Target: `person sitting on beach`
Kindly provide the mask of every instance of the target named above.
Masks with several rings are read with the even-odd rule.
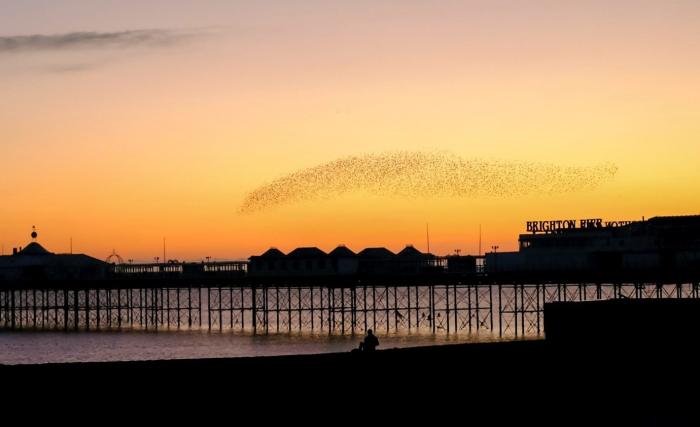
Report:
[[[374,351],[379,344],[378,338],[374,335],[372,330],[368,328],[367,332],[367,336],[363,339],[365,340],[360,344],[360,349],[366,352],[370,351]]]

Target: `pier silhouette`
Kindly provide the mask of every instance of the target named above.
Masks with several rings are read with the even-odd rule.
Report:
[[[114,330],[125,329],[176,330],[181,329],[246,331],[256,333],[301,332],[326,332],[332,334],[358,334],[370,329],[384,333],[422,332],[456,334],[488,334],[495,337],[540,337],[544,336],[545,306],[550,303],[614,300],[700,299],[700,286],[697,282],[669,284],[655,283],[610,284],[596,283],[494,283],[390,284],[364,282],[351,286],[300,285],[296,283],[284,284],[168,287],[104,287],[60,288],[46,287],[0,288],[0,328],[12,330]]]

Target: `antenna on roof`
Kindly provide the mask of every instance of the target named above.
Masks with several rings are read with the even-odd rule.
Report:
[[[427,248],[427,253],[430,253],[430,247],[429,230],[428,223],[426,223],[426,230]]]
[[[478,251],[478,255],[481,256],[482,236],[482,231],[481,224],[479,224],[479,242]]]

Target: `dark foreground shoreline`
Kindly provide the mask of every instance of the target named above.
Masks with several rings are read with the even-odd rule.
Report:
[[[371,353],[340,353],[287,356],[49,364],[0,366],[3,398],[29,396],[35,401],[38,389],[41,399],[96,408],[126,400],[153,414],[167,405],[188,413],[204,405],[224,412],[237,408],[256,408],[256,414],[302,420],[308,407],[354,412],[368,404],[382,419],[451,418],[454,414],[492,421],[489,425],[503,425],[507,419],[530,424],[580,425],[605,418],[605,425],[695,425],[700,370],[694,342],[601,343],[558,344],[539,339],[508,342],[445,345],[382,350]],[[277,414],[280,404],[288,410]]]
[[[368,383],[381,383],[387,390],[405,385],[460,386],[468,393],[470,385],[478,382],[482,388],[501,382],[497,387],[514,391],[529,384],[561,385],[601,381],[633,391],[634,384],[665,383],[669,385],[694,379],[700,371],[699,352],[693,342],[652,340],[643,342],[585,341],[557,343],[544,340],[522,340],[516,341],[441,345],[377,350],[371,354],[354,352],[280,356],[71,363],[20,365],[0,365],[0,374],[6,381],[26,376],[49,380],[118,381],[157,381],[156,386],[185,381],[227,383],[254,389],[262,382],[280,384],[318,382],[327,390],[349,388]]]

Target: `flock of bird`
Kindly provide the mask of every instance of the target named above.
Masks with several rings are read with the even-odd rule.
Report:
[[[483,196],[500,197],[525,195],[538,193],[559,194],[594,188],[615,175],[617,168],[614,164],[602,164],[591,166],[565,166],[549,163],[468,159],[448,152],[399,151],[376,154],[367,154],[342,158],[287,174],[257,188],[247,194],[240,208],[241,213],[259,212],[278,206],[304,201],[332,198],[353,192],[368,192],[376,195],[406,197],[479,197]]]

